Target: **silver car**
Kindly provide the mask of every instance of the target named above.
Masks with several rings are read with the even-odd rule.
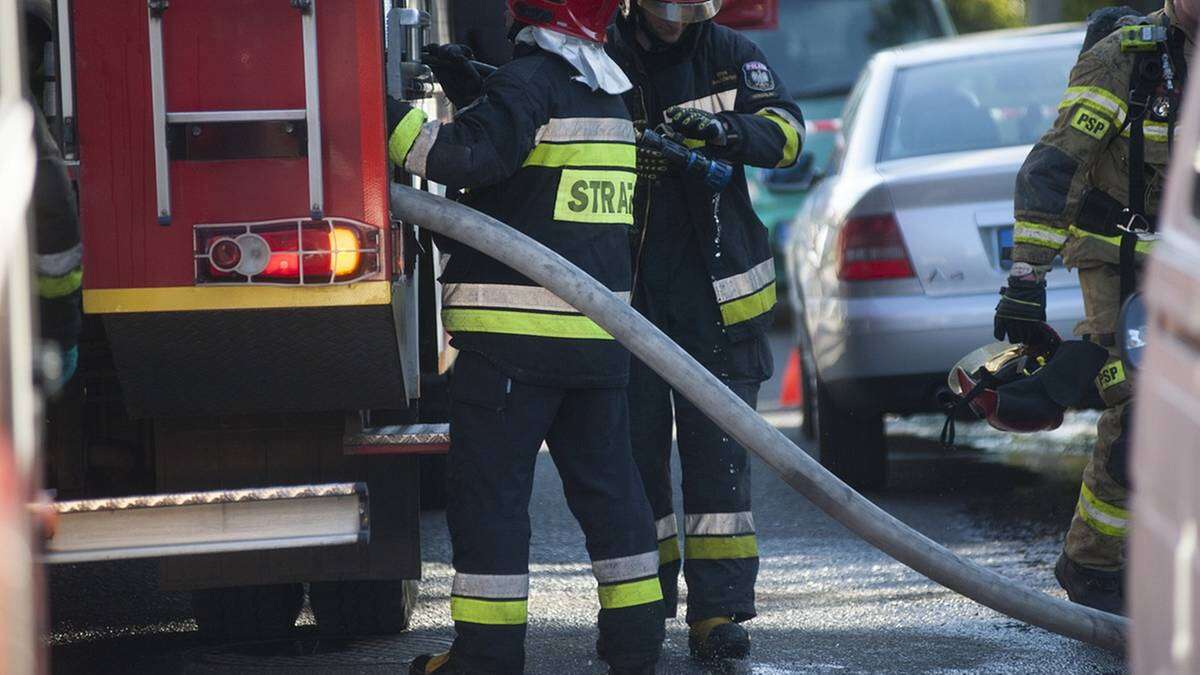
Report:
[[[804,371],[805,431],[819,436],[822,463],[860,489],[880,489],[887,483],[883,414],[936,410],[936,393],[951,366],[966,353],[992,340],[992,313],[1011,264],[1014,184],[1017,172],[1032,146],[1053,122],[1084,34],[1077,26],[1055,26],[937,40],[880,52],[866,67],[845,106],[841,137],[823,178],[802,207],[790,229],[786,252],[789,292]],[[1060,266],[1049,274],[1048,315],[1055,328],[1067,335],[1084,313],[1076,276]]]

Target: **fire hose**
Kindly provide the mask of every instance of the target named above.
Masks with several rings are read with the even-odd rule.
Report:
[[[1129,622],[1125,618],[1055,598],[1016,583],[991,570],[959,556],[889,514],[846,485],[765,420],[667,336],[591,276],[541,244],[497,220],[456,202],[402,185],[391,186],[392,216],[471,246],[532,279],[592,319],[723,429],[777,472],[786,483],[847,528],[889,556],[951,590],[1013,618],[1077,640],[1113,650],[1124,650]]]

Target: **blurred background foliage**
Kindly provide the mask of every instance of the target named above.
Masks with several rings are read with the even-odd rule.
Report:
[[[1031,21],[1038,23],[1057,20],[1068,21],[1083,21],[1092,10],[1102,7],[1124,4],[1144,12],[1150,12],[1162,7],[1163,0],[1127,0],[1123,2],[1110,2],[1102,0],[946,0],[958,30],[963,33],[1027,25]]]

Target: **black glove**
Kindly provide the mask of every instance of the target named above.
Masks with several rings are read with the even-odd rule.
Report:
[[[994,323],[994,337],[1002,341],[1007,338],[1011,343],[1035,345],[1043,344],[1058,336],[1046,323],[1046,284],[1044,280],[1036,281],[1010,277],[1007,286],[1000,290],[1001,299],[996,308]]]
[[[674,131],[688,138],[701,140],[716,146],[727,146],[731,139],[730,131],[723,120],[714,114],[694,108],[684,108],[676,106],[671,108],[666,111],[669,124]]]
[[[456,107],[461,108],[471,104],[480,96],[483,86],[483,78],[470,62],[474,57],[472,50],[467,46],[459,44],[442,45],[432,44],[422,48],[422,62],[430,68],[448,98]]]
[[[642,145],[637,145],[636,172],[638,176],[649,181],[656,181],[671,172],[672,168],[662,152]]]

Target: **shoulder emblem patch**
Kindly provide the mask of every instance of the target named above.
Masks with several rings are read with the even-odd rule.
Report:
[[[774,77],[771,71],[764,63],[757,61],[751,61],[746,63],[742,67],[743,73],[743,77],[748,88],[757,91],[765,92],[772,91],[776,88]]]
[[[1104,117],[1092,111],[1085,107],[1080,107],[1073,116],[1070,126],[1075,129],[1097,140],[1102,140],[1112,126],[1112,122]]]

